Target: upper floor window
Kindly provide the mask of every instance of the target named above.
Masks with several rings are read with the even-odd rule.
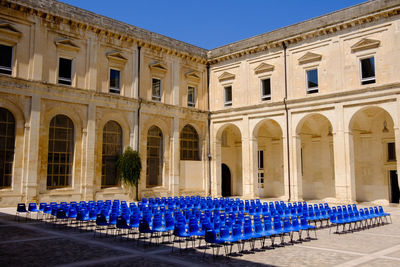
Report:
[[[59,70],[58,83],[60,84],[71,85],[72,83],[72,60],[70,59],[63,58],[59,58]]]
[[[232,104],[232,86],[225,86],[224,89],[224,105],[227,106],[231,106]]]
[[[265,151],[261,150],[258,150],[258,168],[259,170],[263,170],[264,168],[264,154],[263,152]]]
[[[369,57],[371,58],[365,58],[360,60],[361,68],[361,84],[364,85],[374,83],[376,82],[375,77],[375,68],[374,57]]]
[[[159,101],[161,101],[161,80],[156,78],[152,78],[152,100]]]
[[[12,73],[12,52],[13,48],[11,46],[3,45],[0,44],[0,73],[5,74],[11,75]]]
[[[271,87],[270,78],[266,78],[268,79],[262,79],[261,82],[261,98],[263,101],[266,100],[270,100],[271,98]]]
[[[110,89],[110,93],[113,93],[120,94],[121,89],[120,84],[120,71],[115,69],[110,69],[110,81],[109,85]]]
[[[307,81],[307,94],[318,93],[318,69],[312,69],[306,71]]]
[[[189,86],[188,89],[188,94],[187,105],[190,107],[195,107],[196,97],[196,88],[191,86]]]

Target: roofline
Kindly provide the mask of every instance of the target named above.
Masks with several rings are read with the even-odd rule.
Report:
[[[268,32],[215,48],[208,51],[208,60],[212,59],[240,51],[269,43],[287,39],[295,35],[319,29],[361,17],[366,15],[395,7],[400,5],[400,0],[369,0],[369,1],[362,3],[336,11],[294,24]]]
[[[137,27],[133,25],[126,23],[83,9],[64,3],[54,0],[6,0],[10,3],[30,8],[53,15],[69,19],[75,21],[117,32],[130,37],[138,41],[146,42],[154,45],[158,45],[174,49],[204,58],[206,58],[206,54],[208,50],[182,41]]]

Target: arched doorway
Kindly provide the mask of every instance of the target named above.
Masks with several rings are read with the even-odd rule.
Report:
[[[352,134],[353,142],[353,148],[352,155],[354,159],[355,188],[356,192],[356,201],[362,202],[379,201],[385,201],[395,203],[399,203],[399,191],[397,177],[397,165],[396,161],[394,127],[393,120],[390,114],[385,110],[379,107],[371,106],[362,109],[356,112],[351,119],[349,127]]]
[[[271,119],[266,119],[257,124],[254,130],[254,137],[257,141],[257,168],[258,196],[264,198],[279,198],[284,196],[284,186],[283,153],[283,148],[282,131],[280,125],[275,121]]]
[[[222,194],[223,197],[227,197],[232,195],[231,190],[231,173],[229,168],[226,164],[222,164],[221,167],[221,172],[222,186],[221,190]]]
[[[334,198],[336,198],[334,164],[333,141],[332,125],[329,120],[321,114],[311,114],[304,117],[299,123],[297,127],[297,135],[300,136],[301,144],[300,159],[300,166],[299,166],[302,179],[302,187],[303,199],[308,200]]]
[[[229,124],[224,126],[220,136],[221,145],[220,148],[220,154],[221,156],[220,161],[221,165],[223,163],[229,166],[230,175],[231,179],[230,192],[232,196],[239,196],[243,195],[243,190],[242,167],[242,145],[241,134],[240,130],[235,124]]]

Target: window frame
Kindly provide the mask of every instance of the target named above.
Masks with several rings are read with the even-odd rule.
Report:
[[[225,107],[229,107],[232,106],[233,98],[233,86],[230,84],[228,84],[223,86],[224,90],[224,105]],[[230,93],[231,97],[230,101],[227,101],[226,96],[227,96],[226,92],[227,88],[230,88]]]
[[[261,77],[260,80],[261,97],[261,101],[267,101],[271,100],[271,90],[272,92],[271,83],[271,77]],[[264,95],[264,85],[263,81],[266,81],[264,80],[269,80],[269,95]]]
[[[361,85],[366,85],[376,83],[376,72],[375,55],[366,55],[364,56],[359,58],[360,74],[360,81]],[[374,70],[374,76],[372,77],[363,78],[363,72],[362,61],[367,59],[371,59],[372,58],[374,62],[374,67],[373,72]]]
[[[114,176],[115,183],[111,184],[112,183],[107,183],[109,177],[107,176],[108,170],[106,162],[107,157],[118,157],[122,154],[123,150],[123,130],[121,125],[117,121],[113,120],[110,120],[105,123],[103,127],[102,138],[102,149],[101,158],[102,162],[101,169],[101,188],[119,187],[121,185],[117,176],[117,172],[115,172],[115,178]],[[119,147],[119,152],[115,154],[105,154],[104,148],[107,146],[110,148],[110,146],[114,148]],[[120,139],[118,143],[116,142],[112,143],[105,140],[105,137],[112,135],[115,140],[118,132],[119,138]],[[109,125],[109,123],[115,123],[118,127],[118,131],[111,131],[105,127]]]
[[[264,170],[264,150],[261,150],[261,149],[257,151],[257,164],[258,170]]]
[[[11,65],[9,69],[8,68],[4,66],[0,66],[0,70],[9,71],[10,71],[10,74],[6,73],[0,73],[0,74],[4,75],[13,76],[14,71],[13,70],[15,64],[14,63],[14,54],[15,49],[14,46],[16,45],[12,45],[4,43],[0,43],[0,45],[11,47]]]
[[[180,144],[180,160],[183,161],[200,161],[200,139],[199,135],[197,131],[192,125],[188,124],[181,129],[179,138]],[[189,137],[185,137],[184,134],[188,134],[191,136]],[[185,142],[191,145],[188,146],[184,146]]]
[[[59,56],[58,55],[58,59],[57,80],[57,84],[62,85],[71,86],[73,85],[74,69],[74,58],[62,56],[63,55]],[[60,60],[61,58],[66,60],[70,60],[71,62],[71,76],[69,80],[63,77],[61,79],[60,74]],[[69,82],[71,84],[61,83],[60,83],[60,80]]]
[[[319,82],[318,67],[314,66],[316,67],[312,67],[305,70],[306,82],[306,93],[308,94],[312,94],[319,93]],[[309,87],[309,84],[308,73],[315,70],[316,72],[317,70],[317,86],[315,87]]]
[[[152,89],[152,101],[161,102],[162,98],[162,79],[157,77],[152,77],[152,83],[151,81]],[[154,95],[153,86],[154,83],[153,82],[154,80],[158,80],[159,82],[159,91],[160,93],[158,97],[158,95]]]
[[[109,93],[121,95],[122,87],[121,76],[122,78],[121,71],[119,68],[112,67],[109,67]],[[112,70],[117,71],[119,73],[118,86],[119,87],[112,87],[111,84],[111,72]]]
[[[197,91],[195,86],[189,85],[187,87],[187,106],[190,107],[196,107],[196,91]],[[189,88],[193,88],[193,100],[191,103],[189,100]]]

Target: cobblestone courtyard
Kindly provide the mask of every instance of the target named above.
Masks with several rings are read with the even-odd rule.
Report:
[[[163,245],[147,247],[140,246],[133,240],[106,238],[93,238],[93,231],[85,232],[75,231],[70,228],[56,228],[51,225],[42,222],[21,220],[17,223],[14,219],[15,208],[0,208],[0,266],[147,266],[193,266],[200,265],[283,266],[400,266],[400,207],[384,207],[392,216],[393,223],[352,233],[338,234],[329,233],[329,228],[317,230],[318,239],[275,248],[261,250],[259,242],[256,243],[256,251],[237,254],[228,258],[221,256],[216,259],[212,257],[212,250],[208,249],[204,259],[202,256],[203,250],[197,249],[180,252],[177,248],[172,254],[170,245]],[[265,244],[271,244],[268,239]],[[285,241],[290,241],[287,236]]]

